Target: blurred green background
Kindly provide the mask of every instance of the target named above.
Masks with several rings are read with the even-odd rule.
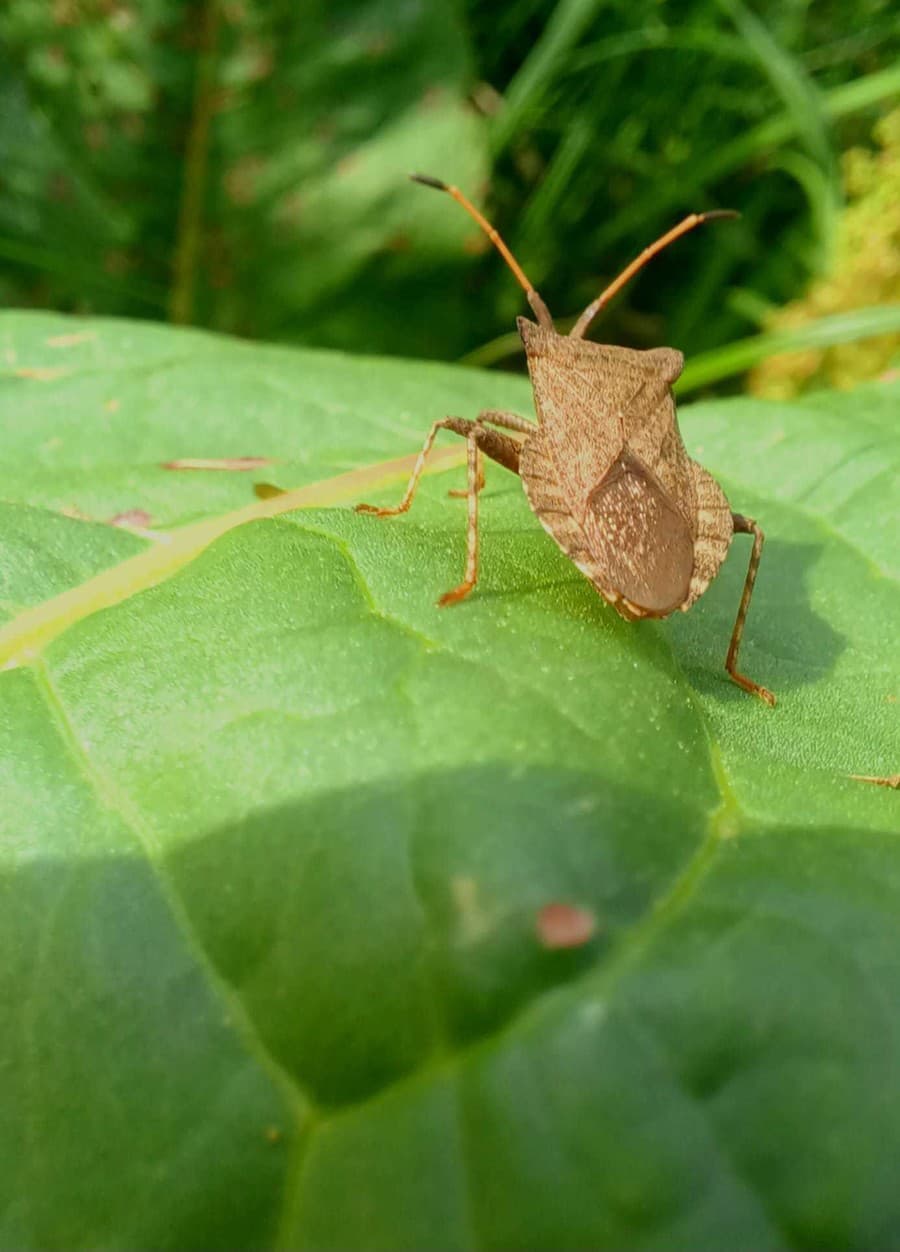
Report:
[[[890,369],[900,346],[900,112],[900,11],[895,0],[757,0],[506,0],[502,4],[462,0],[5,0],[0,15],[0,303],[173,320],[268,340],[518,366],[512,318],[524,308],[522,294],[494,251],[456,204],[406,182],[405,172],[418,168],[457,183],[484,205],[559,319],[576,314],[633,255],[688,211],[733,206],[743,219],[695,231],[651,264],[595,326],[593,337],[638,346],[672,343],[697,360],[693,383],[781,394],[824,382],[843,384]],[[806,347],[804,354],[745,368],[785,346]]]

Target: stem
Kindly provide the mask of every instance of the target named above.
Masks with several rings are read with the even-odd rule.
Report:
[[[200,246],[209,152],[209,132],[214,109],[214,84],[219,23],[219,0],[206,0],[201,17],[201,21],[191,122],[188,134],[173,269],[173,285],[169,305],[169,317],[174,324],[191,323],[193,316],[197,262]]]

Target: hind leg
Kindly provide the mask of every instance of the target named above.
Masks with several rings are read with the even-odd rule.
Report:
[[[516,414],[508,411],[492,410],[482,410],[475,421],[480,425],[492,425],[523,434],[529,434],[534,433],[535,423]],[[460,498],[468,495],[468,488],[461,490],[449,490],[448,495],[455,498]],[[482,490],[485,484],[483,468],[482,463],[478,478],[478,489]],[[494,435],[494,432],[485,432],[486,436]]]
[[[775,706],[776,698],[773,693],[737,670],[738,653],[764,543],[764,534],[755,521],[740,514],[733,514],[734,533],[753,534],[754,541],[743,591],[725,663],[725,668],[732,680],[745,690],[758,696],[771,706]]]

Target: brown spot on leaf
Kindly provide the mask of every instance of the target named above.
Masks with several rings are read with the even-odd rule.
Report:
[[[592,938],[596,929],[596,919],[593,913],[577,906],[563,902],[554,902],[543,907],[537,915],[536,928],[539,940],[544,947],[551,950],[568,949],[582,947]]]
[[[266,482],[258,482],[252,485],[254,494],[258,499],[269,499],[286,494],[286,490],[274,484]]]
[[[128,528],[146,529],[152,521],[151,515],[143,509],[135,508],[118,513],[109,519],[109,524],[117,527]]]
[[[112,398],[105,401],[104,406],[105,411],[109,413],[114,413],[118,411],[120,407],[120,400]]]
[[[161,468],[174,471],[208,471],[245,472],[266,466],[273,463],[273,458],[248,456],[229,458],[182,458],[162,463]]]

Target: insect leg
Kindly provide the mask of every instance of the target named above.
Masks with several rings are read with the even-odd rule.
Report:
[[[754,535],[754,541],[742,595],[726,658],[725,669],[732,679],[745,690],[760,697],[769,705],[774,706],[776,702],[774,694],[739,672],[736,667],[741,639],[761,556],[765,536],[756,521],[739,514],[732,514],[734,532]]]
[[[473,423],[467,435],[467,460],[468,478],[467,499],[468,503],[467,518],[467,547],[466,568],[463,582],[439,598],[438,605],[444,607],[457,603],[469,595],[477,582],[478,572],[478,510],[479,476],[481,472],[481,454],[479,450],[479,436],[484,430]]]
[[[426,459],[439,429],[447,429],[467,439],[467,499],[468,503],[467,554],[465,577],[461,584],[441,597],[438,603],[443,606],[459,602],[469,594],[477,582],[478,568],[478,494],[483,478],[481,463],[483,453],[514,473],[518,473],[520,442],[508,436],[481,426],[477,421],[449,417],[433,423],[417,460],[405,492],[399,504],[392,508],[380,508],[367,504],[358,504],[355,510],[382,516],[396,515],[409,509],[423,471]]]
[[[477,421],[481,424],[487,423],[492,425],[526,434],[534,434],[537,428],[535,422],[508,411],[492,410],[483,410],[478,415]]]
[[[484,429],[478,437],[479,446],[487,455],[514,473],[518,473],[520,442],[489,429]],[[487,423],[524,434],[533,434],[537,428],[535,423],[509,411],[491,410],[482,410],[476,420],[480,426]],[[449,496],[459,498],[468,495],[468,489],[447,491]],[[478,475],[478,490],[483,489],[485,482],[483,466]]]
[[[356,505],[356,511],[374,514],[381,517],[398,515],[407,511],[411,504],[418,486],[429,453],[439,430],[448,429],[467,438],[471,428],[477,424],[465,419],[449,417],[434,422],[426,438],[415,464],[405,492],[399,504],[394,507],[382,508],[363,503]]]

